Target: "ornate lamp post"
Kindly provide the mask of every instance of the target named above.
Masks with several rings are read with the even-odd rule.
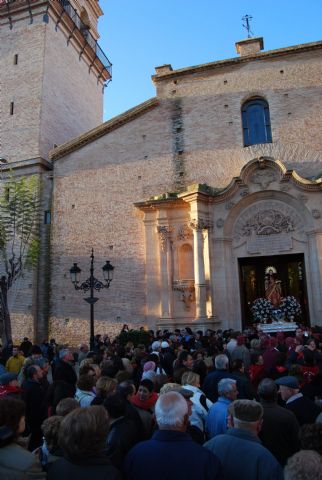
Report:
[[[106,261],[105,265],[102,267],[105,284],[94,277],[94,252],[92,248],[91,257],[90,276],[84,282],[80,283],[80,276],[81,270],[75,262],[70,270],[71,280],[76,290],[81,290],[85,293],[89,291],[91,295],[83,300],[90,304],[90,345],[92,351],[94,347],[94,305],[99,299],[94,296],[94,290],[99,291],[104,288],[109,288],[110,284],[113,279],[113,275],[114,267],[110,262],[111,261]]]

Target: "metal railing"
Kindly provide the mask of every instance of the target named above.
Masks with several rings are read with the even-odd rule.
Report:
[[[97,41],[92,35],[89,30],[88,26],[84,24],[77,12],[68,0],[58,0],[58,1],[72,20],[76,26],[80,31],[84,38],[95,53],[98,58],[106,69],[111,75],[111,69],[112,65],[108,58],[103,51],[99,45]]]
[[[97,41],[92,35],[89,30],[88,26],[84,24],[77,12],[68,0],[57,0],[58,2],[69,16],[75,25],[79,30],[86,41],[95,53],[98,58],[111,76],[111,69],[112,65],[108,58],[103,51],[99,45]],[[0,7],[7,5],[8,9],[10,4],[15,3],[17,4],[26,2],[25,0],[0,0]]]

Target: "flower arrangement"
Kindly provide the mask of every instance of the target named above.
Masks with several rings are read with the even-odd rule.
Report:
[[[301,306],[297,299],[293,296],[288,296],[283,298],[279,308],[284,311],[285,317],[289,320],[294,320],[294,317],[301,315]]]
[[[253,318],[255,323],[265,323],[271,318],[272,310],[273,307],[271,302],[265,298],[257,298],[253,303],[251,309],[252,315],[253,313]]]

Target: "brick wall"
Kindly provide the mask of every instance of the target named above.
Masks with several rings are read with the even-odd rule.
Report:
[[[214,187],[225,187],[250,159],[266,154],[282,160],[289,167],[294,167],[304,175],[314,175],[322,171],[321,155],[322,139],[317,133],[322,127],[321,81],[322,63],[320,53],[308,52],[301,54],[250,62],[175,78],[176,83],[171,79],[156,84],[160,102],[159,106],[104,136],[56,161],[54,184],[54,213],[52,238],[51,331],[59,331],[61,336],[75,338],[77,325],[77,340],[88,338],[89,309],[79,292],[75,292],[69,278],[69,269],[74,261],[78,261],[85,279],[89,272],[90,249],[94,247],[97,258],[97,272],[107,258],[115,265],[115,277],[108,292],[103,290],[97,295],[100,299],[95,306],[96,332],[104,333],[125,323],[140,325],[146,324],[146,287],[144,237],[142,217],[132,204],[167,191],[179,190],[192,183],[205,182]],[[240,108],[245,99],[257,95],[265,97],[270,105],[273,144],[243,148]],[[152,327],[158,319],[151,319]]]

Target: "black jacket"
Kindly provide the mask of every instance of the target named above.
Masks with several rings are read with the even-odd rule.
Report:
[[[275,457],[281,465],[285,465],[288,458],[298,451],[300,448],[298,435],[299,431],[299,424],[294,414],[285,408],[281,407],[274,403],[261,402],[264,409],[263,424],[259,436],[263,444]]]
[[[48,480],[69,480],[73,479],[78,480],[121,480],[122,476],[116,468],[112,466],[109,459],[106,456],[102,455],[101,456],[84,459],[78,463],[73,463],[64,458],[58,460],[53,463],[49,470],[47,477]]]
[[[63,381],[71,385],[75,386],[77,381],[77,376],[73,367],[68,363],[64,361],[60,360],[57,365],[54,369],[53,374],[53,380],[56,381]]]
[[[292,411],[295,415],[300,425],[314,423],[317,417],[321,412],[320,408],[316,404],[306,397],[302,396],[303,397],[298,398],[292,402],[286,403],[286,408]]]
[[[22,383],[22,398],[25,402],[26,406],[26,418],[28,426],[33,430],[35,428],[40,428],[41,424],[47,417],[45,398],[44,392],[41,386],[37,381],[32,380],[28,380]]]
[[[135,425],[132,421],[124,417],[121,417],[113,422],[110,427],[110,429],[107,440],[107,450],[106,452],[108,457],[111,461],[114,466],[121,469],[123,460],[128,451],[140,440],[140,433],[136,430]]]

